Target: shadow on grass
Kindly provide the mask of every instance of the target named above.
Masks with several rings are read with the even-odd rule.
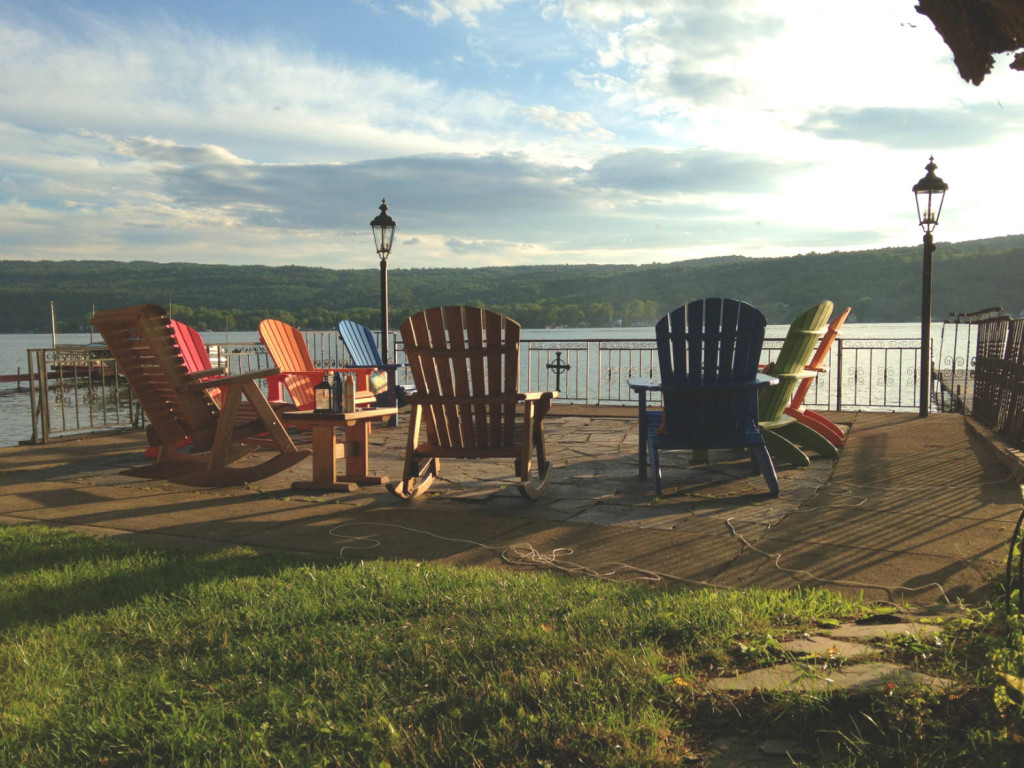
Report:
[[[163,548],[140,547],[125,542],[91,538],[82,534],[41,525],[0,528],[0,547],[5,553],[2,570],[6,587],[0,597],[0,632],[23,626],[53,624],[79,614],[95,614],[133,603],[149,595],[169,595],[206,582],[256,576],[270,576],[320,558],[285,554],[263,554],[239,547],[198,554]]]

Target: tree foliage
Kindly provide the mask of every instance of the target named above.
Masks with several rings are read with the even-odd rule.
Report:
[[[507,313],[526,327],[648,325],[679,304],[710,296],[732,296],[756,305],[775,324],[789,323],[804,308],[828,298],[839,307],[851,306],[856,322],[906,322],[919,320],[921,292],[921,246],[855,252],[814,253],[786,258],[726,257],[647,265],[566,265],[435,269],[392,269],[389,274],[390,322],[394,328],[410,313],[441,304],[472,304]],[[172,315],[202,330],[254,330],[261,319],[274,317],[303,328],[328,329],[344,318],[375,328],[380,324],[379,274],[378,270],[336,270],[302,267],[230,266],[177,263],[78,261],[0,261],[0,332],[49,331],[51,300],[62,331],[87,330],[92,310],[152,302],[170,309]],[[934,318],[999,305],[1015,316],[1024,310],[1024,235],[938,245],[933,266]]]

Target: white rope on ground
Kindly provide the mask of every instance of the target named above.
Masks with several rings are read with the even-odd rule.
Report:
[[[395,528],[445,541],[468,544],[480,548],[500,552],[502,560],[511,565],[529,565],[547,567],[569,574],[610,581],[625,571],[636,575],[628,581],[657,581],[668,580],[716,589],[736,590],[741,588],[693,579],[619,562],[604,564],[598,570],[564,558],[575,553],[572,548],[554,548],[549,554],[540,552],[528,542],[515,544],[508,547],[493,546],[469,539],[445,536],[424,530],[396,524],[376,522],[352,522],[338,525],[329,530],[330,535],[356,542],[363,541],[371,543],[368,547],[341,546],[339,558],[349,549],[363,551],[382,546],[379,539],[337,533],[338,529],[358,525],[366,525]],[[754,545],[736,529],[732,516],[725,521],[732,534],[742,542],[745,548],[773,560],[774,567],[783,572],[803,576],[817,583],[882,591],[915,593],[935,588],[947,604],[951,602],[941,582],[933,582],[917,587],[879,584],[821,577],[808,570],[787,568],[781,564],[783,554],[767,552]],[[811,487],[815,495],[825,487],[838,488],[840,493],[851,498],[851,503],[832,503],[803,508],[810,511],[829,508],[848,509],[859,507],[866,503],[869,497],[854,495],[853,488],[873,488],[894,491],[921,490],[910,486],[886,486],[830,480]],[[965,485],[927,486],[931,488],[975,488],[979,485],[996,484],[1012,480],[1009,474],[1001,480]],[[768,522],[766,530],[774,526]]]
[[[511,565],[531,565],[551,568],[569,574],[604,580],[657,582],[667,579],[715,589],[732,590],[736,587],[687,578],[619,562],[607,563],[593,568],[564,558],[575,553],[572,548],[562,547],[556,548],[547,553],[540,552],[531,544],[526,542],[505,546],[493,546],[469,539],[445,536],[428,531],[398,524],[356,521],[337,525],[328,531],[331,536],[356,542],[368,542],[370,546],[359,547],[344,545],[339,551],[339,557],[344,556],[345,550],[366,551],[381,546],[381,540],[372,536],[360,536],[338,533],[340,529],[356,526],[372,526],[399,529],[445,541],[468,544],[478,548],[499,552],[503,561]],[[632,578],[625,579],[617,578],[624,573],[632,574]]]

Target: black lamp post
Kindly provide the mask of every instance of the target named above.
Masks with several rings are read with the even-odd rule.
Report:
[[[387,263],[391,250],[396,224],[394,220],[387,214],[386,200],[382,199],[379,215],[374,218],[370,223],[374,235],[376,251],[380,260],[381,320],[381,357],[383,363],[388,364],[388,331],[389,333]]]
[[[930,354],[930,330],[932,310],[932,255],[935,249],[932,232],[937,225],[948,185],[935,175],[934,157],[930,157],[925,176],[913,186],[917,208],[919,223],[924,231],[924,250],[921,321],[921,361],[919,415],[924,418],[928,415],[930,403],[931,365]]]

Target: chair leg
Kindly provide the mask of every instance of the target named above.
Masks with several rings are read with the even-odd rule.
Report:
[[[642,390],[638,393],[639,400],[638,411],[638,447],[639,477],[641,480],[646,479],[647,471],[647,455],[648,429],[648,421],[650,417],[646,407],[646,391]]]
[[[660,497],[662,494],[662,473],[660,465],[660,460],[657,447],[656,447],[653,434],[649,433],[647,440],[647,445],[650,462],[652,477],[654,485],[655,496]]]
[[[551,462],[547,460],[542,421],[534,415],[524,418],[524,432],[531,421],[533,426],[529,428],[530,437],[525,450],[526,460],[517,460],[521,483],[519,487],[520,494],[525,498],[536,499],[543,495],[547,490],[550,480]],[[536,479],[531,479],[531,469],[529,459],[531,450],[535,452],[537,460]],[[527,411],[531,410],[528,405]]]
[[[409,420],[409,427],[402,481],[388,484],[387,489],[400,498],[409,499],[422,495],[431,485],[439,474],[439,459],[435,457],[425,457],[418,454],[416,450],[422,421],[422,406],[415,404],[412,409]]]
[[[770,454],[766,446],[762,445],[760,446],[752,446],[750,449],[751,456],[757,465],[767,484],[770,492],[773,497],[778,497],[780,493],[777,474]]]

